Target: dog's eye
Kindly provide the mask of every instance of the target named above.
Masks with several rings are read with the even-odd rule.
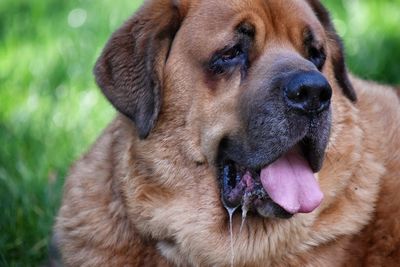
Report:
[[[321,71],[325,63],[326,59],[326,55],[324,47],[321,43],[317,41],[313,32],[310,27],[307,27],[304,32],[304,42],[305,52],[308,59],[310,61]]]
[[[310,47],[308,52],[309,60],[321,71],[325,63],[326,59],[326,55],[323,48],[319,49],[318,49],[314,47]]]
[[[237,45],[235,46],[224,53],[220,57],[223,62],[226,62],[232,60],[237,57],[241,55],[242,53],[242,52],[239,46]]]
[[[241,66],[243,67],[247,65],[247,55],[243,50],[240,44],[237,44],[232,47],[226,48],[216,53],[211,60],[209,64],[209,70],[214,74],[222,74],[228,71],[237,66]]]

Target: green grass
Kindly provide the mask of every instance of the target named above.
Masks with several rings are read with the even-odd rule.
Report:
[[[0,266],[36,266],[46,258],[48,238],[60,200],[63,181],[68,167],[91,143],[115,113],[106,102],[95,86],[92,75],[92,67],[97,56],[111,32],[123,22],[138,5],[140,1],[88,1],[2,0],[0,6],[0,163]],[[81,22],[85,22],[79,27],[76,23]]]
[[[92,67],[107,38],[137,7],[141,1],[123,0],[115,1],[51,0],[2,0],[0,4],[0,224],[0,266],[36,266],[44,262],[47,256],[47,247],[54,216],[59,206],[63,181],[70,164],[84,152],[113,116],[114,112],[95,86],[92,75]],[[325,0],[333,13],[340,33],[344,36],[347,49],[350,69],[363,77],[400,84],[400,0],[385,1],[359,0],[349,1]]]
[[[387,0],[383,1],[369,0],[323,0],[334,16],[334,22],[339,33],[344,37],[347,57],[347,62],[351,71],[364,78],[394,84],[400,84],[400,13],[400,0]]]

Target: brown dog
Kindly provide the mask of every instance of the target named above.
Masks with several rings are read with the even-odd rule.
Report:
[[[120,113],[85,156],[75,164],[66,182],[63,202],[54,231],[66,266],[247,266],[396,266],[400,259],[400,104],[395,90],[347,76],[341,44],[326,11],[317,0],[202,0],[154,0],[148,2],[112,36],[96,65],[95,72],[97,81],[103,92]],[[234,212],[232,237],[229,232],[229,217],[226,209]]]

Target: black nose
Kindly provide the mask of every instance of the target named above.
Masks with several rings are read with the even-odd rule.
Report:
[[[284,89],[284,92],[287,104],[289,107],[301,112],[304,113],[312,114],[321,112],[325,110],[329,107],[330,101],[332,94],[332,90],[328,82],[323,75],[316,71],[311,71],[309,72],[297,72],[291,75],[287,78],[287,82]]]

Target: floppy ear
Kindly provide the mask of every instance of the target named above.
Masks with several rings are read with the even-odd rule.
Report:
[[[333,25],[329,14],[325,7],[321,4],[319,0],[307,0],[307,1],[320,21],[328,35],[329,40],[330,39],[332,55],[331,57],[334,70],[334,74],[337,81],[343,90],[343,94],[352,101],[355,102],[357,101],[357,97],[353,87],[349,79],[344,57],[344,50],[342,42]]]
[[[163,80],[163,71],[170,47],[174,37],[180,25],[181,19],[177,8],[171,0],[154,0],[146,3],[139,11],[111,36],[95,66],[94,71],[97,83],[104,94],[117,110],[131,119],[136,126],[140,138],[146,138],[155,125],[161,107]]]

